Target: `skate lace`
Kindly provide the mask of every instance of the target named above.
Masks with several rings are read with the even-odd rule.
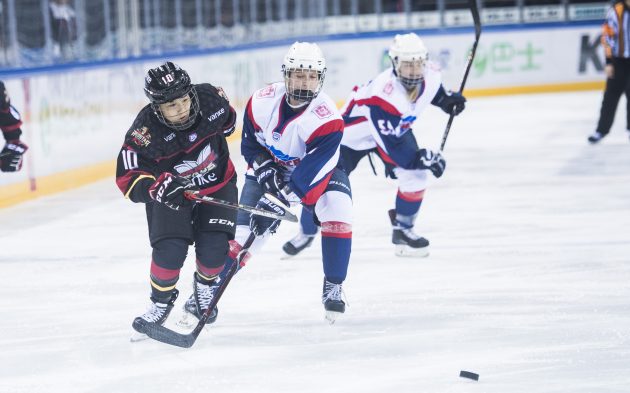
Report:
[[[403,228],[401,227],[400,229],[405,235],[406,236],[411,239],[414,240],[420,239],[421,236],[418,235],[414,232],[413,232],[412,228]]]
[[[141,318],[149,322],[153,323],[159,321],[163,316],[167,308],[167,304],[159,304],[153,303],[148,307],[147,311],[143,314]]]
[[[205,285],[197,282],[196,284],[198,304],[200,309],[205,310],[208,308],[214,297],[215,290],[219,285]]]
[[[346,304],[347,302],[345,292],[343,291],[342,284],[333,283],[326,281],[324,295],[322,300],[323,304],[326,300],[341,301],[346,300]]]

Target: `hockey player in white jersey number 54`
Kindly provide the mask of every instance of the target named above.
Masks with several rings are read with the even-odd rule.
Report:
[[[308,210],[314,213],[322,228],[322,245],[324,280],[322,299],[326,312],[326,318],[333,322],[335,318],[345,311],[345,303],[342,297],[342,284],[346,277],[351,249],[352,225],[352,203],[350,185],[346,174],[337,167],[344,124],[340,113],[331,99],[321,90],[327,69],[322,51],[315,43],[296,42],[290,48],[284,59],[282,67],[284,82],[273,83],[255,92],[248,102],[244,116],[241,151],[248,164],[248,169],[241,194],[240,203],[280,213],[295,204],[301,204]],[[238,211],[236,239],[242,245],[252,231],[257,236],[249,251],[254,256],[269,235],[277,230],[279,221]]]
[[[420,38],[415,33],[396,35],[389,50],[392,66],[364,85],[355,87],[342,110],[345,127],[342,141],[340,165],[347,174],[351,173],[362,158],[371,153],[378,154],[387,167],[393,168],[394,177],[398,178],[398,190],[395,202],[395,209],[388,211],[393,228],[392,240],[398,256],[428,256],[429,241],[413,232],[413,227],[423,199],[429,172],[440,178],[445,168],[445,161],[440,153],[418,147],[412,128],[415,121],[429,104],[437,106],[447,113],[459,114],[464,108],[466,99],[460,94],[447,91],[442,85],[440,73],[435,65],[428,61],[428,51]],[[311,244],[318,230],[309,211],[303,210],[301,220],[302,229],[298,235],[284,245],[283,249],[289,255],[296,255]]]

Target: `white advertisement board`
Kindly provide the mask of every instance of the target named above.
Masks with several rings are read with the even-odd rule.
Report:
[[[68,70],[6,81],[14,104],[26,116],[24,141],[30,146],[25,171],[15,174],[1,174],[0,181],[1,186],[115,159],[124,135],[139,109],[147,103],[143,93],[144,76],[147,69],[160,63],[162,59],[128,64],[116,64],[94,68]],[[496,29],[483,32],[466,88],[471,95],[477,90],[530,86],[565,85],[603,80],[603,51],[599,43],[600,29],[598,23],[582,26],[564,26],[518,29],[514,28]],[[171,59],[189,71],[194,82],[209,82],[223,87],[239,113],[253,91],[267,83],[280,80],[282,60],[288,44],[275,47],[262,47]],[[337,101],[342,102],[355,84],[365,83],[390,64],[385,53],[393,37],[366,38],[358,36],[354,38],[319,41],[325,54],[328,68],[324,89]],[[468,52],[475,37],[471,29],[450,34],[420,33],[430,51],[430,58],[442,67],[444,84],[453,89],[458,89]]]

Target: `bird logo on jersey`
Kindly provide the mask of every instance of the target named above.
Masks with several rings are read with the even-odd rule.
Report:
[[[210,146],[208,145],[200,152],[198,158],[194,161],[184,160],[182,164],[175,165],[175,170],[182,176],[190,179],[196,185],[200,186],[217,180],[217,175],[214,173],[208,173],[216,167],[215,162],[217,158],[217,154],[211,150]]]

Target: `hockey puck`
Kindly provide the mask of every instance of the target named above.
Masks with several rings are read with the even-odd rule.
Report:
[[[472,372],[462,370],[459,375],[460,377],[465,378],[471,379],[477,381],[478,381],[480,375]]]

